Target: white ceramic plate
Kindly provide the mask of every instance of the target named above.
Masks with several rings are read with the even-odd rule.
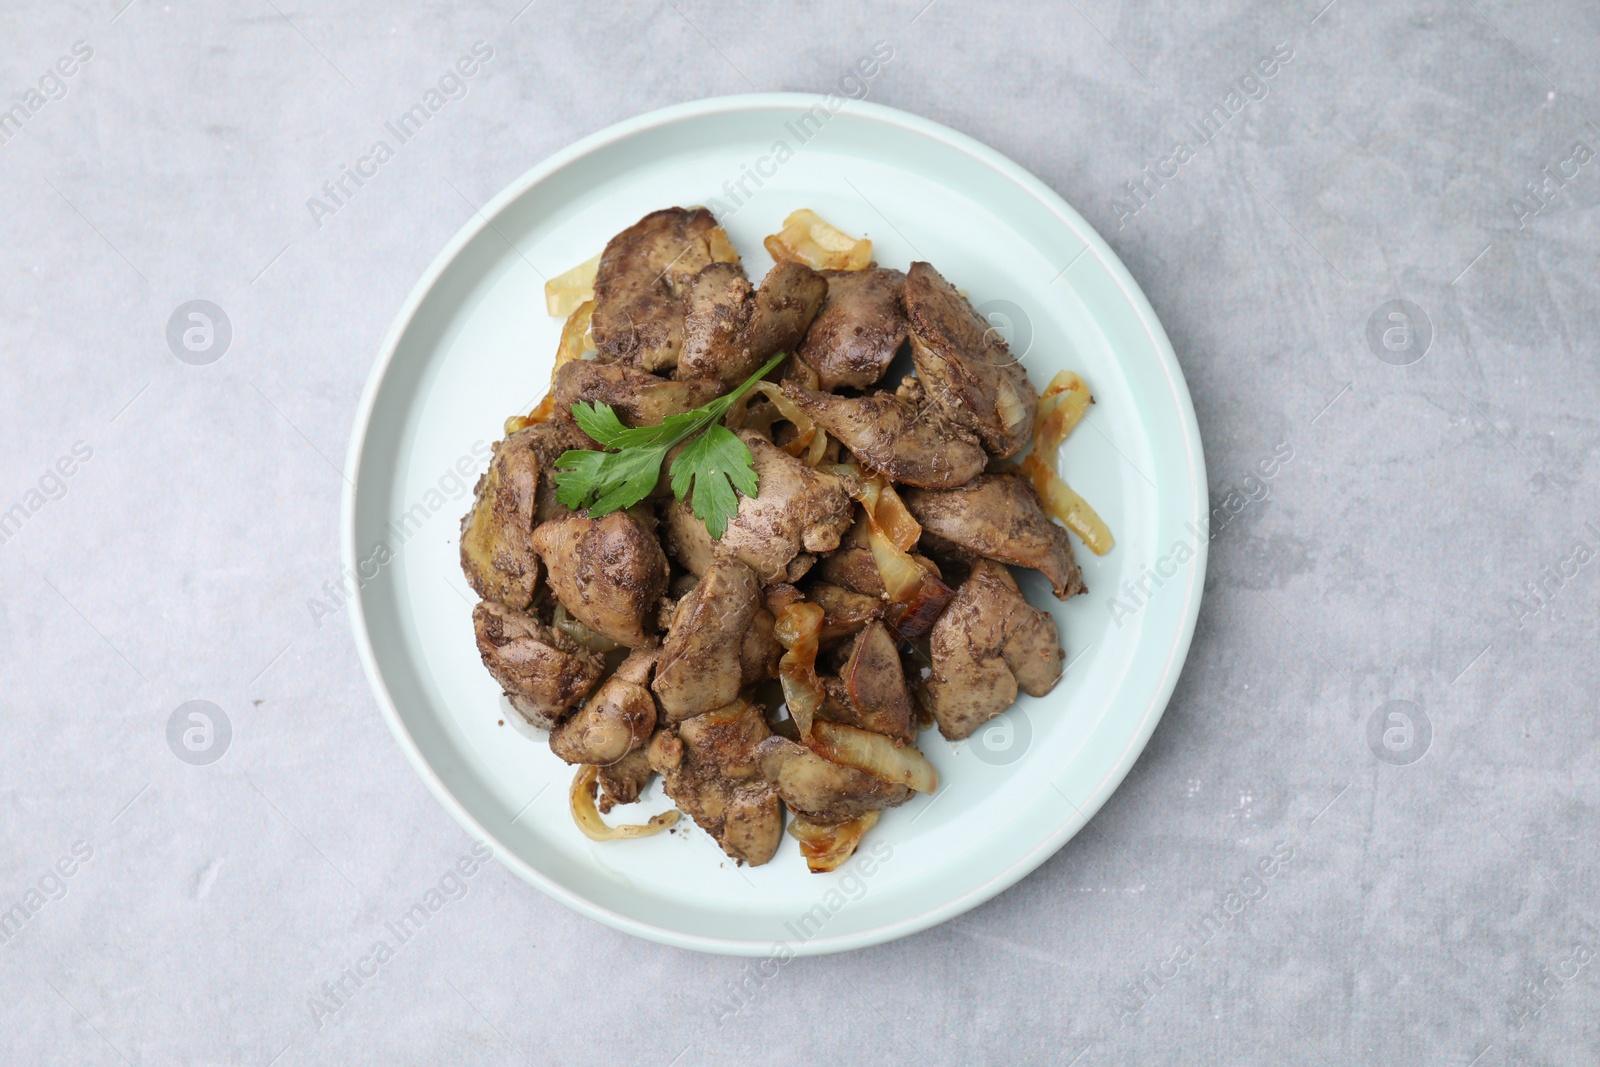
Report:
[[[495,198],[444,249],[411,294],[379,353],[353,430],[343,528],[344,563],[363,580],[351,614],[357,644],[376,697],[406,754],[448,810],[524,879],[577,911],[628,932],[677,946],[733,954],[826,953],[882,942],[932,926],[985,901],[1028,874],[1075,834],[1125,776],[1163,712],[1189,647],[1204,581],[1207,494],[1200,442],[1188,391],[1165,334],[1139,288],[1101,238],[1050,189],[1002,155],[948,128],[886,107],[850,102],[831,114],[818,96],[765,94],[707,100],[665,109],[608,128],[547,159]],[[473,598],[458,568],[457,523],[506,415],[528,409],[546,389],[561,323],[545,314],[541,281],[595,254],[610,236],[651,210],[676,204],[713,206],[756,279],[770,266],[761,242],[791,210],[808,206],[848,232],[871,237],[878,262],[903,269],[914,259],[928,259],[1004,329],[1039,388],[1061,367],[1082,372],[1098,402],[1061,452],[1060,469],[1116,532],[1117,548],[1101,559],[1074,542],[1090,592],[1063,605],[1032,572],[1019,575],[1025,592],[1058,620],[1071,668],[1049,697],[1025,699],[970,741],[952,745],[930,729],[919,744],[940,771],[941,789],[886,813],[852,866],[829,875],[810,875],[790,838],[767,866],[738,868],[686,818],[679,833],[596,845],[576,830],[566,806],[572,771],[539,742],[497,724],[506,709],[475,651],[470,616]],[[1107,600],[1152,567],[1163,573],[1145,603],[1113,611]],[[639,805],[616,812],[634,822],[669,805],[656,782]]]

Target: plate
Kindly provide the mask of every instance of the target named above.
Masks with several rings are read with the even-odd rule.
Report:
[[[378,703],[411,762],[451,814],[529,883],[583,914],[638,936],[690,949],[751,956],[828,953],[878,943],[929,927],[985,901],[1027,875],[1072,837],[1118,785],[1154,730],[1187,655],[1204,581],[1208,500],[1199,434],[1186,385],[1161,325],[1127,270],[1088,224],[1044,184],[992,149],[943,126],[884,106],[797,94],[759,94],[698,101],[647,114],[594,134],[543,162],[481,208],[436,259],[407,300],[379,353],[352,432],[343,520],[343,562],[361,585],[350,612],[357,645]],[[879,263],[904,269],[913,259],[928,259],[1007,335],[1038,389],[1061,367],[1082,372],[1098,402],[1061,451],[1060,471],[1111,525],[1118,545],[1103,558],[1074,543],[1090,593],[1061,604],[1033,571],[1018,574],[1026,595],[1057,618],[1070,667],[1050,696],[1020,702],[967,742],[951,744],[930,729],[919,744],[940,772],[940,789],[887,813],[850,864],[833,874],[810,875],[790,838],[767,866],[739,867],[685,817],[678,831],[636,841],[593,843],[577,831],[566,805],[572,771],[540,742],[499,724],[507,709],[476,653],[469,616],[474,599],[458,567],[458,521],[507,415],[529,409],[546,390],[561,323],[545,314],[542,281],[596,254],[610,236],[652,210],[676,204],[712,206],[757,279],[771,264],[761,244],[790,211],[807,206],[849,233],[871,237]],[[615,812],[635,822],[669,805],[657,781],[638,805]]]

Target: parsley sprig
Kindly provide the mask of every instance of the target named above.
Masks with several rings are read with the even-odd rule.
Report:
[[[557,499],[567,507],[597,517],[632,506],[647,497],[658,483],[663,458],[682,441],[695,437],[670,464],[671,491],[679,501],[692,495],[692,512],[705,523],[713,539],[720,539],[739,505],[735,490],[755,498],[759,483],[749,448],[720,421],[731,406],[788,355],[779,352],[739,387],[701,407],[668,417],[655,426],[626,427],[609,404],[574,402],[570,412],[583,432],[609,451],[567,450],[556,461]]]

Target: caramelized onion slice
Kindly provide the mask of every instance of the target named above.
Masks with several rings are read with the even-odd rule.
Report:
[[[779,676],[788,709],[802,738],[810,737],[816,713],[821,708],[825,695],[822,683],[815,670],[815,665],[825,613],[821,607],[813,603],[799,601],[783,605],[777,616],[774,637],[786,650],[780,661]]]
[[[915,748],[879,733],[819,718],[812,726],[811,736],[803,742],[817,754],[833,762],[859,770],[885,781],[906,785],[919,792],[932,793],[939,783],[936,770],[923,754]]]
[[[646,824],[609,826],[603,821],[596,806],[598,767],[591,765],[581,765],[575,775],[569,793],[570,808],[575,822],[581,831],[589,838],[596,841],[623,840],[654,836],[676,823],[681,813],[674,808],[651,817]]]
[[[548,314],[555,317],[566,317],[584,302],[594,297],[593,289],[601,254],[597,253],[593,257],[546,281],[544,288]]]
[[[807,415],[774,383],[762,380],[752,388],[751,393],[759,392],[771,402],[783,419],[793,424],[798,432],[795,438],[782,447],[791,455],[798,458],[807,452],[820,432],[811,418]]]
[[[526,417],[520,417],[521,424],[518,428],[524,428],[528,425],[546,422],[554,413],[554,394],[552,390],[546,394],[535,408]],[[511,424],[511,419],[507,423],[508,431]]]
[[[891,544],[903,552],[908,552],[918,544],[922,531],[921,526],[912,515],[891,483],[882,481],[874,503],[871,507],[869,520]]]
[[[741,263],[741,258],[739,253],[732,243],[725,230],[721,225],[717,225],[710,232],[708,240],[709,253],[713,262]]]
[[[876,825],[880,816],[879,811],[870,811],[854,819],[839,824],[822,824],[798,815],[790,822],[788,833],[799,841],[802,854],[806,860],[808,868],[812,873],[824,873],[834,871],[852,855],[866,831]]]
[[[1040,396],[1032,451],[1020,461],[1017,470],[1030,481],[1046,510],[1078,535],[1095,554],[1104,555],[1114,546],[1114,539],[1108,526],[1095,510],[1054,471],[1053,466],[1060,445],[1082,419],[1093,399],[1084,380],[1073,371],[1063,370],[1055,375]]]
[[[814,427],[814,435],[811,439],[809,447],[801,458],[806,465],[814,468],[818,466],[826,456],[829,440],[827,433],[820,427]]]
[[[1079,536],[1095,555],[1104,555],[1114,546],[1114,539],[1108,526],[1092,507],[1035,454],[1031,453],[1022,460],[1021,471],[1031,482],[1046,510]]]
[[[1062,370],[1055,375],[1040,396],[1034,436],[1034,451],[1052,457],[1061,444],[1081,420],[1093,400],[1086,384],[1080,376],[1070,370]]]
[[[801,209],[789,214],[779,232],[765,238],[764,246],[774,260],[797,262],[817,270],[860,270],[870,266],[872,259],[872,242],[866,239],[857,240],[828,223],[810,209]]]
[[[877,531],[869,528],[869,544],[890,601],[896,604],[908,603],[917,598],[924,584],[931,576],[916,559],[893,545],[887,538]]]
[[[868,518],[868,541],[891,604],[909,606],[889,620],[899,636],[913,640],[925,635],[954,592],[939,577],[911,555],[908,550],[916,545],[922,530],[890,483],[878,475],[867,475],[852,466],[841,468],[856,477],[856,495]]]
[[[551,378],[553,383],[557,372],[565,364],[582,358],[585,353],[595,348],[592,332],[592,317],[596,301],[591,297],[576,307],[568,317],[563,327]]]
[[[853,464],[839,464],[830,469],[853,484],[852,495],[862,506],[868,521],[868,543],[892,606],[885,620],[897,637],[916,641],[928,634],[954,592],[930,566],[909,554],[921,535],[921,528],[890,483],[880,475],[869,475]]]

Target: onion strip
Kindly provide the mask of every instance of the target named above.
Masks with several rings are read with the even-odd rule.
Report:
[[[1097,555],[1105,555],[1114,545],[1114,539],[1108,526],[1092,507],[1035,454],[1031,453],[1022,460],[1021,471],[1030,481],[1048,512],[1060,520],[1083,540],[1086,546]]]
[[[777,615],[774,637],[786,650],[780,661],[779,676],[789,713],[794,720],[802,738],[810,737],[816,713],[822,706],[825,696],[823,685],[815,670],[815,665],[825,613],[821,607],[813,603],[797,601],[783,606]]]
[[[708,251],[713,262],[721,263],[725,262],[740,263],[741,258],[722,225],[717,225],[710,231],[708,239]]]
[[[903,610],[891,612],[886,621],[897,636],[907,640],[917,640],[926,635],[955,592],[941,578],[909,553],[921,536],[921,528],[890,483],[878,474],[868,475],[852,464],[835,467],[838,473],[852,479],[857,487],[853,494],[864,510],[868,523],[868,543],[891,604],[900,605]]]
[[[891,603],[902,604],[914,599],[924,583],[931,575],[910,555],[897,547],[876,528],[869,528],[869,544]]]
[[[803,460],[809,466],[815,467],[821,460],[827,444],[827,434],[787,396],[775,382],[761,381],[752,388],[751,393],[759,392],[769,400],[783,419],[794,425],[798,435],[782,447],[790,455]]]
[[[1034,449],[1036,453],[1042,452],[1053,458],[1056,451],[1081,420],[1093,401],[1086,384],[1080,376],[1071,371],[1064,370],[1057,373],[1041,394],[1035,426]]]
[[[816,754],[832,762],[858,770],[885,781],[905,785],[919,792],[931,793],[938,787],[937,771],[921,752],[915,748],[876,732],[819,718],[812,726],[812,735],[804,742]]]
[[[570,808],[575,822],[580,830],[590,839],[596,841],[626,840],[654,836],[677,822],[680,814],[677,809],[669,809],[650,818],[647,823],[609,826],[602,819],[596,806],[598,767],[586,764],[580,766],[569,791]]]
[[[1017,469],[1032,485],[1046,510],[1080,537],[1095,555],[1105,555],[1115,544],[1109,527],[1088,502],[1073,490],[1053,469],[1058,450],[1066,438],[1081,421],[1093,399],[1084,380],[1074,372],[1063,370],[1056,374],[1041,394],[1035,425],[1033,450],[1023,458]]]
[[[855,239],[833,226],[809,209],[800,209],[787,216],[780,232],[765,237],[763,245],[775,261],[799,262],[816,270],[860,270],[870,266],[872,259],[872,242],[867,239]]]
[[[598,253],[591,258],[547,280],[544,286],[548,314],[554,317],[564,317],[569,315],[582,303],[595,297],[593,288],[602,254]]]
[[[820,464],[825,456],[829,440],[827,432],[818,426],[809,448],[801,459],[808,466],[815,468]]]
[[[867,511],[870,526],[901,552],[909,553],[920,539],[922,528],[909,511],[893,485],[880,477],[867,478],[857,472],[863,480],[863,505]]]
[[[545,395],[534,409],[526,416],[522,418],[523,427],[548,421],[554,413],[554,395],[553,390]]]
[[[811,873],[825,873],[833,871],[851,857],[865,833],[877,824],[881,812],[870,811],[854,819],[839,824],[823,824],[797,814],[790,823],[787,832],[800,843],[801,852]]]
[[[592,331],[592,316],[595,309],[595,300],[591,298],[578,305],[568,317],[563,327],[556,357],[552,370],[551,381],[555,381],[556,373],[565,364],[582,358],[585,353],[595,348]]]

